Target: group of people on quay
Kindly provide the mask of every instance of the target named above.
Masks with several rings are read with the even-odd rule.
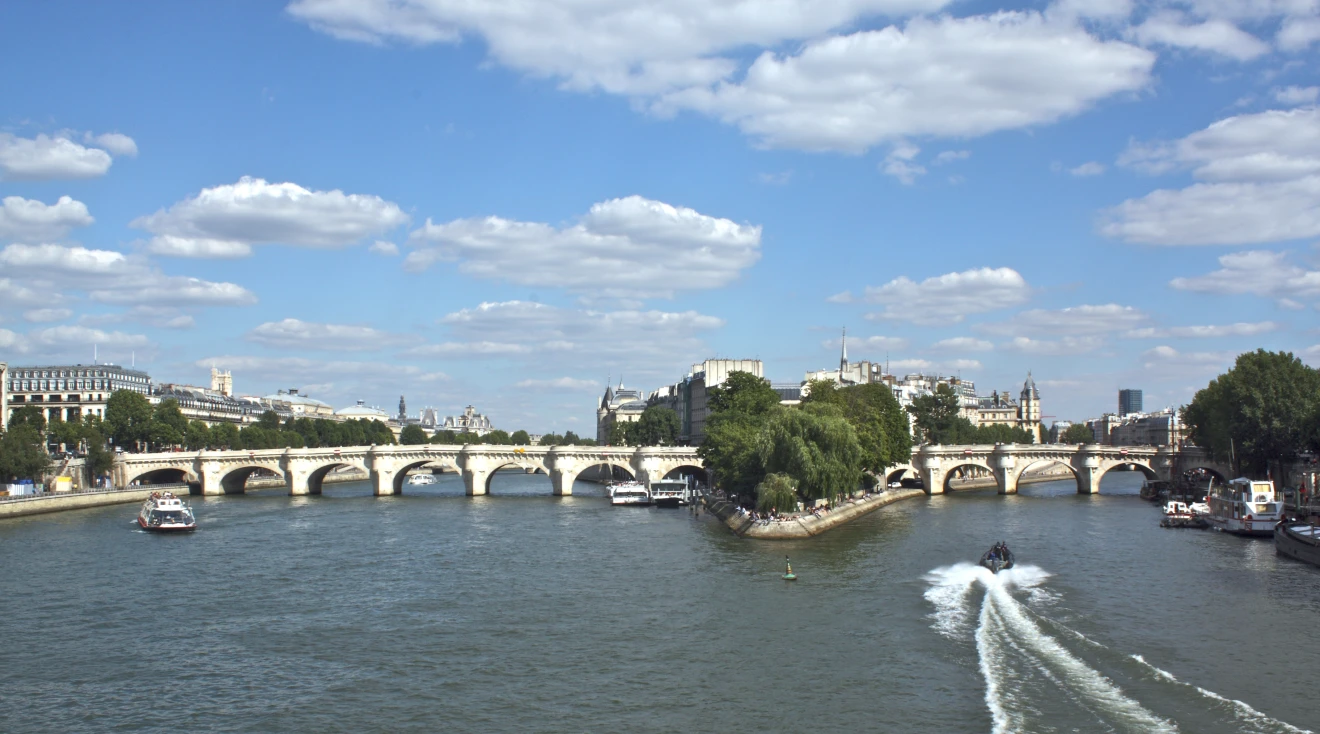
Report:
[[[748,518],[757,523],[766,524],[785,522],[811,517],[818,519],[845,504],[851,504],[868,499],[885,491],[883,487],[878,487],[873,490],[867,490],[856,495],[818,504],[806,509],[800,504],[799,511],[789,513],[781,512],[777,509],[762,511],[742,503],[745,498],[734,495],[726,497],[723,491],[719,490],[714,493],[716,497],[734,503],[739,516]]]

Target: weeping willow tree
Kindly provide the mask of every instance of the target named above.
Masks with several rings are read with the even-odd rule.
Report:
[[[837,405],[803,405],[800,409],[777,409],[769,418],[759,436],[758,451],[761,465],[767,474],[783,474],[795,481],[799,492],[806,499],[826,498],[832,501],[839,496],[854,491],[860,484],[863,455],[856,433]]]
[[[786,474],[774,473],[766,476],[762,482],[756,486],[757,508],[762,511],[776,510],[782,512],[791,512],[796,510],[798,499],[796,482]]]

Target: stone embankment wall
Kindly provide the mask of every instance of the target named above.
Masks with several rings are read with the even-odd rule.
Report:
[[[113,490],[90,492],[73,492],[43,495],[0,501],[0,519],[10,518],[68,510],[144,501],[153,492],[165,488],[186,491],[186,487],[163,487],[158,485],[124,490]]]
[[[705,503],[708,509],[736,534],[742,537],[773,540],[798,539],[814,536],[848,522],[889,504],[906,499],[925,496],[924,489],[895,489],[867,496],[863,499],[844,501],[829,512],[819,517],[807,515],[780,522],[768,522],[752,520],[749,516],[739,513],[736,505],[722,500],[706,499]]]

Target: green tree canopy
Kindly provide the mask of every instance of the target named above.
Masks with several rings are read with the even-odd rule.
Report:
[[[32,428],[39,434],[45,434],[47,422],[41,409],[31,404],[12,411],[7,425],[10,430],[23,426],[28,426]]]
[[[455,432],[450,430],[437,430],[431,438],[431,443],[435,444],[450,445],[457,443],[455,436],[456,436]]]
[[[428,443],[429,439],[424,430],[420,426],[414,425],[409,425],[404,427],[399,437],[399,443],[403,445],[419,445]]]
[[[641,446],[672,446],[677,444],[680,427],[679,417],[675,411],[665,406],[654,405],[646,408],[635,425],[629,443]]]
[[[712,469],[720,486],[727,491],[741,495],[751,496],[766,474],[759,453],[758,438],[770,412],[779,409],[779,395],[770,386],[769,382],[746,372],[732,372],[726,381],[708,392],[708,406],[710,413],[705,424],[705,437],[697,452],[706,466]]]
[[[1290,352],[1269,352],[1262,349],[1239,355],[1233,368],[1221,375],[1194,396],[1192,402],[1183,409],[1182,419],[1189,429],[1190,438],[1220,460],[1236,460],[1235,471],[1261,476],[1272,467],[1279,482],[1287,482],[1286,466],[1299,452],[1315,441],[1311,431],[1320,409],[1320,371],[1307,366]]]
[[[7,482],[13,479],[30,479],[38,483],[50,467],[50,458],[47,452],[42,434],[30,423],[24,422],[12,426],[0,435],[0,480]]]
[[[510,441],[513,445],[524,446],[531,445],[530,436],[526,430],[517,430],[511,434]]]
[[[140,444],[151,440],[152,425],[154,417],[154,411],[148,399],[139,393],[129,390],[116,390],[108,397],[104,421],[111,438],[118,447],[137,449]]]
[[[210,428],[209,447],[216,450],[235,449],[241,448],[238,427],[232,423],[220,423]]]
[[[782,512],[791,512],[795,510],[798,500],[796,483],[789,475],[778,473],[774,473],[766,476],[761,483],[757,485],[755,489],[757,508],[762,511],[776,510]]]
[[[856,432],[863,458],[862,470],[880,475],[888,467],[908,462],[911,455],[912,439],[907,416],[887,385],[880,383],[868,383],[840,388],[834,382],[826,380],[813,380],[808,385],[807,394],[803,401],[803,405],[830,405],[838,408]]]
[[[279,430],[281,426],[278,414],[273,410],[265,410],[257,421],[256,424],[269,430]]]
[[[1072,424],[1060,435],[1059,444],[1088,444],[1094,442],[1094,434],[1091,428],[1084,423]]]
[[[837,405],[805,405],[798,410],[778,408],[772,413],[758,437],[757,446],[762,471],[767,474],[782,473],[794,479],[801,494],[808,499],[823,498],[833,499],[856,489],[860,483],[862,464],[862,451],[855,432]]]
[[[609,433],[608,444],[612,446],[625,446],[634,445],[634,439],[636,423],[627,421],[616,421],[610,425]],[[565,441],[563,445],[573,445]]]
[[[483,443],[494,445],[508,445],[512,442],[507,431],[497,429],[485,434],[482,438]]]
[[[551,446],[562,445],[563,441],[563,436],[559,434],[551,433],[542,434],[539,445],[544,446]]]
[[[211,433],[210,428],[202,421],[198,420],[194,420],[189,423],[185,435],[184,443],[189,450],[199,450],[204,449],[210,444],[211,438]]]
[[[960,412],[959,398],[947,384],[940,383],[932,394],[919,396],[913,400],[908,410],[912,414],[917,434],[928,444],[955,444],[960,442],[958,437],[972,424],[964,418],[960,424]]]

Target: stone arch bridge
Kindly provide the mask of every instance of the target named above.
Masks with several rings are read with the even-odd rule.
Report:
[[[176,481],[199,485],[202,495],[242,493],[247,478],[261,468],[284,476],[291,495],[320,494],[324,477],[338,467],[355,467],[368,473],[376,495],[399,495],[408,471],[425,466],[442,467],[462,474],[467,495],[485,495],[489,491],[490,479],[498,469],[513,467],[550,475],[555,495],[571,495],[574,479],[587,468],[603,465],[617,466],[631,473],[639,481],[650,483],[681,467],[703,467],[694,447],[526,447],[483,445],[428,445],[185,452],[118,455],[112,470],[114,485],[122,487],[143,479],[153,483]]]
[[[1101,479],[1107,472],[1121,466],[1135,466],[1150,479],[1171,480],[1189,470],[1205,469],[1219,475],[1222,479],[1231,477],[1231,468],[1213,460],[1204,449],[1192,447],[1111,446],[1091,444],[1073,445],[1043,444],[999,444],[991,446],[982,445],[956,446],[927,445],[914,450],[910,464],[889,468],[885,474],[888,482],[910,471],[920,478],[928,494],[943,493],[951,476],[961,467],[981,468],[993,476],[1000,494],[1015,494],[1023,474],[1029,470],[1060,464],[1072,471],[1080,494],[1093,494],[1099,491]]]

